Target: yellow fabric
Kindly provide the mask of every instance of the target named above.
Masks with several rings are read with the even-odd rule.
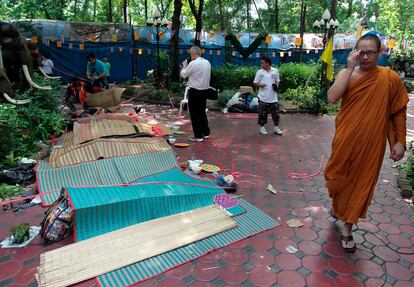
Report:
[[[356,39],[359,40],[359,38],[360,38],[362,34],[363,28],[360,22],[357,29]]]
[[[372,198],[381,167],[386,147],[386,140],[388,136],[391,148],[397,141],[405,145],[406,139],[406,107],[408,100],[408,96],[403,84],[398,75],[386,67],[377,67],[377,69],[363,76],[348,87],[342,99],[341,108],[336,118],[336,130],[332,145],[332,152],[325,171],[325,176],[330,197],[333,201],[333,212],[341,220],[348,223],[356,223],[359,218],[365,218],[368,207]]]
[[[327,69],[326,78],[331,81],[333,80],[332,62],[333,46],[333,35],[328,41],[325,51],[322,53],[321,60],[327,64]]]

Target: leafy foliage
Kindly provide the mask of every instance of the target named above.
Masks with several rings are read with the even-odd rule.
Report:
[[[11,230],[14,238],[14,243],[18,243],[19,244],[24,242],[28,240],[30,235],[30,224],[28,223],[22,223],[14,226]]]
[[[318,76],[320,75],[318,68],[319,64],[305,64],[291,63],[287,63],[281,65],[279,69],[280,77],[281,82],[280,83],[278,90],[280,93],[284,93],[287,89],[291,88],[295,88],[300,86],[304,86],[307,84],[311,86],[316,86],[319,84],[319,80]]]
[[[3,183],[1,184],[0,185],[0,200],[3,201],[12,198],[12,197],[20,195],[22,191],[22,188],[18,186],[8,185]]]
[[[326,113],[334,115],[339,108],[339,104],[331,105],[326,103],[320,100],[318,102],[316,99],[316,95],[318,92],[318,88],[314,86],[303,87],[301,85],[300,87],[288,89],[283,95],[283,100],[291,100],[298,108],[306,110],[315,113]]]
[[[251,86],[256,73],[259,67],[255,66],[239,66],[228,64],[221,67],[213,69],[210,82],[211,86],[218,88],[222,90],[227,89],[234,89],[238,90],[240,86]]]
[[[278,69],[281,77],[281,81],[278,92],[283,93],[289,88],[295,88],[307,84],[313,86],[315,86],[319,84],[320,64],[310,64],[288,63],[281,65]],[[238,90],[240,86],[252,86],[255,75],[259,68],[258,66],[239,66],[228,64],[221,67],[213,69],[212,72],[211,85],[223,89],[234,89]]]
[[[41,90],[30,88],[18,98],[28,98],[32,100],[29,104],[16,106],[6,103],[0,105],[0,132],[2,135],[0,138],[0,161],[5,165],[12,165],[16,159],[22,156],[26,156],[36,151],[36,142],[48,140],[52,134],[62,134],[64,131],[64,122],[58,110],[60,102],[60,86],[58,82],[49,80],[45,81],[40,75],[32,74],[34,81],[42,85],[51,85],[53,90]]]

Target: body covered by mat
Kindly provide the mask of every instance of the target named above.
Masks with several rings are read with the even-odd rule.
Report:
[[[117,106],[121,104],[121,98],[122,94],[125,90],[125,88],[115,87],[114,88],[106,89],[100,92],[92,94],[88,94],[87,98],[86,99],[86,103],[88,106],[95,107],[113,107]]]
[[[224,232],[162,254],[117,270],[98,277],[97,280],[98,285],[102,287],[119,287],[128,286],[132,284],[140,282],[160,274],[185,263],[201,257],[215,250],[239,241],[270,229],[277,227],[280,224],[265,214],[259,209],[243,200],[240,200],[240,206],[244,208],[246,212],[233,218],[239,225],[235,228]]]
[[[151,220],[195,209],[213,204],[215,195],[224,193],[221,188],[212,186],[186,185],[178,183],[143,183],[138,185],[124,186],[93,187],[87,188],[64,188],[63,191],[68,195],[72,207],[75,212],[75,241],[80,241],[132,225]]]
[[[173,153],[170,149],[169,151],[164,151],[134,155],[122,157],[117,157],[88,162],[65,167],[53,168],[45,161],[39,161],[35,167],[36,175],[37,185],[43,206],[51,205],[58,197],[61,187],[85,187],[114,185],[127,184],[147,176],[163,172],[177,167],[177,162]]]
[[[61,167],[101,159],[138,154],[148,152],[167,151],[172,149],[164,139],[157,137],[139,137],[137,138],[107,139],[96,139],[86,143],[77,145],[73,145],[68,147],[56,148],[52,151],[49,160],[50,167]]]
[[[75,121],[73,129],[74,137],[74,144],[78,144],[86,142],[97,138],[108,137],[123,137],[130,136],[149,135],[153,135],[152,129],[150,125],[145,124],[132,121],[114,120],[102,120],[98,121],[91,121],[90,123],[86,123],[80,124]]]
[[[237,223],[218,207],[213,205],[186,212],[157,219],[134,225],[96,237],[41,254],[40,263],[37,274],[38,282],[40,287],[56,287],[72,285],[97,276],[152,257],[236,227]]]

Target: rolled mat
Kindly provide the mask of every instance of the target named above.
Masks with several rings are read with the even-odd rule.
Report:
[[[176,267],[206,255],[213,251],[270,229],[277,227],[280,224],[265,214],[259,209],[243,200],[239,198],[240,206],[244,208],[246,212],[233,218],[238,223],[237,227],[182,247],[142,261],[97,277],[97,284],[102,287],[119,287],[132,285],[141,282],[150,278],[156,276]]]
[[[218,207],[213,205],[182,213],[130,226],[119,230],[43,253],[40,257],[40,265],[36,276],[40,287],[54,287],[69,286],[99,275],[163,253],[230,229],[236,227],[237,223]]]

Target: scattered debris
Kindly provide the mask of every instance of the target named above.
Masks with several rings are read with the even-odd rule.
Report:
[[[298,249],[290,245],[286,247],[286,251],[288,251],[288,252],[293,254],[297,252],[298,250]]]
[[[267,188],[268,190],[269,191],[274,194],[277,194],[277,191],[276,190],[271,183],[269,183]]]
[[[207,270],[216,269],[220,268],[217,266],[213,266],[215,267],[209,267],[201,269],[204,271]]]
[[[300,221],[297,219],[289,219],[291,220],[287,220],[286,223],[287,223],[289,227],[294,228],[296,228],[304,226],[304,224]]]

